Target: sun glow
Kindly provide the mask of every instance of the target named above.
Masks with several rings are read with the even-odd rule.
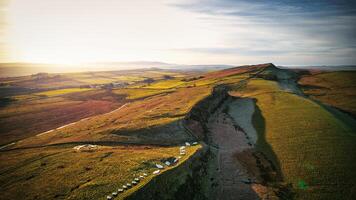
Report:
[[[7,17],[8,25],[7,32],[9,51],[12,60],[30,62],[72,64],[84,62],[113,61],[156,60],[164,61],[168,60],[173,62],[184,56],[188,56],[170,50],[174,49],[208,46],[217,41],[217,33],[208,30],[208,26],[204,26],[192,13],[185,12],[168,5],[169,1],[143,1],[139,0],[129,1],[101,0],[81,1],[63,0],[59,1],[49,0],[10,0],[7,9]]]

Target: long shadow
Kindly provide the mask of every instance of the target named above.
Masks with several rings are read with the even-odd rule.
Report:
[[[111,134],[120,136],[127,139],[126,141],[124,138],[123,142],[126,142],[135,144],[139,144],[162,145],[168,146],[173,145],[177,145],[186,142],[192,142],[197,140],[184,128],[183,124],[183,118],[178,118],[171,122],[164,124],[157,125],[153,126],[149,126],[144,128],[129,130],[113,130]],[[171,117],[176,117],[174,116],[168,116]]]
[[[283,184],[284,178],[281,168],[280,162],[277,156],[273,150],[271,146],[267,141],[266,134],[266,126],[265,119],[261,112],[260,108],[256,105],[257,100],[254,99],[255,110],[252,117],[252,123],[256,130],[258,136],[256,146],[257,151],[261,152],[265,159],[269,161],[274,171],[277,172],[276,176],[271,176],[268,174],[263,178],[266,178],[268,183],[274,186],[277,190],[276,194],[279,198],[284,199],[294,199],[294,194],[292,186]]]

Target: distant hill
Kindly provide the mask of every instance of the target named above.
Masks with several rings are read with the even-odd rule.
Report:
[[[104,62],[88,63],[72,65],[54,64],[30,63],[0,63],[0,77],[7,77],[24,76],[38,73],[42,72],[51,73],[84,72],[89,71],[114,71],[131,69],[150,68],[155,68],[175,70],[205,71],[221,70],[236,67],[232,65],[216,64],[189,65],[183,64],[175,64],[162,62],[150,61],[137,61],[133,62]],[[356,71],[356,66],[286,66],[278,66],[279,68],[284,69],[311,69],[316,70],[339,71]]]
[[[356,65],[342,65],[338,66],[287,66],[289,67],[283,66],[278,66],[279,68],[292,69],[308,69],[317,70],[334,71],[356,71]]]
[[[62,73],[75,72],[98,71],[114,71],[131,69],[150,68],[172,69],[177,70],[184,70],[203,71],[218,70],[233,67],[229,65],[181,65],[161,62],[139,61],[136,62],[104,62],[90,63],[74,65],[70,65],[52,64],[28,63],[0,63],[0,77],[7,77],[24,76],[38,73],[42,72],[51,73]]]

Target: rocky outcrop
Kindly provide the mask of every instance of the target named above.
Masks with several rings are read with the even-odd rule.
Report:
[[[198,140],[202,140],[209,144],[210,143],[209,139],[206,134],[208,130],[207,131],[207,126],[208,120],[212,113],[216,111],[229,96],[228,91],[228,86],[224,85],[220,85],[213,88],[212,94],[199,102],[194,106],[185,118],[184,122],[186,127],[191,131]]]
[[[155,177],[149,182],[141,188],[133,193],[124,199],[131,200],[154,200],[158,199],[162,200],[175,199],[206,199],[200,188],[201,186],[201,181],[200,177],[204,175],[204,167],[206,162],[204,160],[208,152],[208,148],[205,144],[203,147],[182,164]]]
[[[203,142],[203,148],[198,151],[182,164],[177,167],[167,171],[154,178],[144,186],[126,198],[130,200],[133,199],[143,199],[147,200],[154,199],[215,199],[211,193],[211,186],[216,181],[209,178],[210,171],[212,167],[210,161],[214,155],[211,148]],[[213,87],[211,95],[197,103],[186,116],[183,122],[186,129],[198,140],[202,140],[209,143],[207,125],[210,117],[223,103],[229,97],[227,85]]]

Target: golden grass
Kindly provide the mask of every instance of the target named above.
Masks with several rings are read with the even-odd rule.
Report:
[[[81,92],[92,90],[94,89],[88,88],[68,88],[66,89],[62,89],[46,91],[44,92],[34,93],[34,95],[46,96],[49,97],[61,95],[72,93]]]
[[[149,129],[153,127],[166,125],[177,121],[183,118],[198,101],[209,95],[211,91],[211,87],[194,87],[190,88],[181,88],[169,94],[156,96],[128,104],[119,110],[106,114],[96,116],[89,119],[53,132],[43,135],[28,138],[17,143],[17,146],[26,146],[64,143],[76,141],[126,141],[137,140],[136,136],[132,137],[128,136],[121,136],[115,133],[115,131],[133,131],[143,129]],[[157,131],[157,136],[160,134]]]
[[[83,92],[92,90],[94,89],[88,88],[67,88],[65,89],[49,90],[47,91],[34,93],[23,95],[19,95],[11,97],[11,99],[19,101],[26,101],[35,100],[44,97],[53,97],[68,94],[72,93]]]
[[[150,84],[146,86],[145,87],[145,88],[158,89],[168,89],[175,88],[186,83],[187,82],[182,81],[179,79],[171,79],[169,80],[164,80]]]
[[[299,84],[303,86],[302,88],[305,94],[309,95],[309,96],[326,104],[336,107],[340,109],[351,113],[356,116],[356,72],[330,72],[326,73],[323,73],[304,76],[299,80]]]
[[[123,88],[121,89],[117,89],[113,90],[113,93],[121,95],[125,95],[127,96],[126,98],[131,100],[145,98],[145,97],[149,97],[155,95],[171,92],[175,91],[172,89],[165,90],[163,89],[156,89],[138,88]]]
[[[342,121],[336,118],[330,113],[322,107],[308,99],[289,93],[281,91],[276,82],[261,80],[251,80],[243,90],[238,92],[237,94],[257,99],[258,109],[254,115],[262,115],[259,117],[255,117],[255,126],[259,133],[257,148],[268,154],[270,158],[275,158],[274,163],[279,165],[284,178],[285,182],[292,183],[297,192],[297,199],[339,199],[350,196],[353,188],[356,184],[356,153],[356,134],[354,130]]]
[[[0,153],[0,185],[1,197],[5,199],[53,199],[57,198],[70,199],[104,199],[123,185],[131,181],[143,173],[150,174],[141,184],[145,184],[153,177],[152,172],[156,169],[154,165],[162,159],[179,155],[179,147],[125,146],[102,146],[97,150],[86,152],[79,152],[74,150],[69,146],[39,148],[4,152]],[[202,146],[199,145],[187,148],[187,155],[178,163],[180,163],[196,152]],[[141,186],[137,186],[123,194],[130,193]]]

